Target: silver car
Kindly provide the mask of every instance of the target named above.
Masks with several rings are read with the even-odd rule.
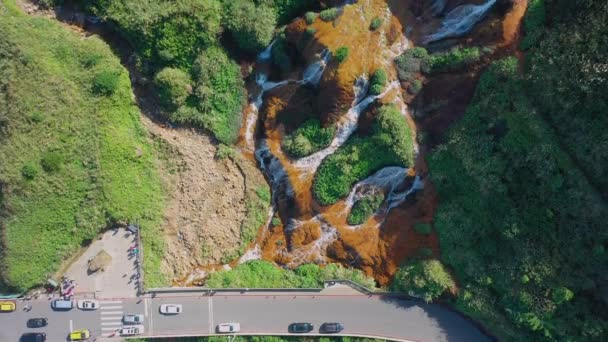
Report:
[[[83,300],[78,300],[77,303],[77,307],[82,310],[97,310],[99,307],[99,301],[95,300],[90,300],[87,299]]]
[[[144,321],[144,315],[140,314],[127,314],[123,316],[123,323],[126,324],[142,324]]]
[[[125,336],[130,336],[142,334],[144,331],[144,326],[142,325],[133,325],[135,326],[130,326],[121,328],[120,331],[120,335]]]
[[[160,312],[161,314],[172,315],[176,315],[182,312],[182,305],[180,304],[162,304],[160,307]]]

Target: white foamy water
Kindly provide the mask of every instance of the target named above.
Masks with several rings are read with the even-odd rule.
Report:
[[[392,81],[380,95],[369,95],[359,102],[356,102],[359,94],[355,93],[355,101],[353,101],[353,105],[349,110],[340,123],[338,123],[336,133],[333,140],[328,147],[313,154],[295,161],[294,165],[300,169],[314,172],[323,160],[329,155],[334,153],[339,147],[343,145],[356,129],[358,120],[361,113],[375,100],[384,96],[390,91],[401,86],[398,81]],[[355,87],[355,92],[358,90]]]
[[[249,250],[244,253],[238,261],[238,265],[252,260],[257,260],[261,259],[261,251],[260,247],[257,243],[254,248]]]
[[[432,0],[432,3],[430,9],[433,16],[436,16],[442,13],[444,10],[447,4],[447,0]]]
[[[315,87],[319,83],[326,66],[331,56],[329,49],[325,49],[321,52],[319,60],[315,62],[310,64],[304,71],[302,80],[298,82],[304,84],[315,85]]]
[[[269,60],[272,54],[272,48],[276,41],[274,38],[269,45],[261,52],[259,54],[257,58],[258,61],[261,62]]]
[[[474,26],[478,22],[485,17],[485,16],[496,2],[496,0],[488,0],[487,2],[481,5],[474,5],[472,4],[462,5],[449,12],[443,20],[440,27],[437,32],[424,38],[424,42],[425,44],[447,38],[460,36],[470,31]]]
[[[309,222],[320,223],[321,235],[317,240],[308,245],[297,248],[291,251],[292,260],[290,262],[288,266],[295,267],[304,263],[313,262],[324,263],[325,261],[326,251],[329,245],[339,238],[336,228],[320,220],[319,216],[312,217],[312,219],[305,221],[292,220],[288,230],[292,231]]]

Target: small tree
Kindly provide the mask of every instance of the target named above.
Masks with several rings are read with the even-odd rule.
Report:
[[[255,2],[248,0],[232,0],[227,2],[226,11],[226,25],[232,36],[240,48],[252,53],[256,53],[270,43],[276,24],[276,13],[274,9],[263,2],[256,6]]]
[[[566,302],[571,300],[574,296],[574,293],[569,289],[565,287],[559,287],[555,289],[554,288],[552,295],[553,301],[558,305]]]
[[[167,109],[174,110],[184,104],[192,90],[190,78],[188,74],[181,70],[173,68],[163,68],[156,76],[154,81],[160,101]]]
[[[378,17],[376,17],[371,21],[370,28],[373,32],[374,31],[380,27],[382,23],[382,19]]]
[[[338,15],[338,9],[336,8],[330,8],[320,12],[319,16],[322,21],[328,22],[332,21],[336,19]]]
[[[349,48],[344,46],[339,48],[338,48],[335,53],[335,57],[340,64],[344,61],[345,61],[349,54]]]
[[[307,12],[305,15],[305,19],[307,24],[313,24],[317,17],[317,14],[313,12]]]
[[[49,173],[52,173],[60,170],[64,161],[64,158],[62,154],[56,151],[48,151],[43,154],[41,160],[41,165],[44,170]]]
[[[439,297],[448,289],[454,286],[454,282],[439,260],[432,259],[430,260],[418,260],[400,268],[395,276],[393,285],[396,290],[406,293],[413,293],[414,295],[421,296],[425,301],[429,302]]]
[[[22,175],[25,179],[31,180],[34,179],[37,175],[39,171],[38,167],[33,163],[29,162],[28,162],[22,167],[21,171]]]
[[[387,77],[386,72],[382,69],[377,69],[372,76],[370,83],[370,93],[373,95],[377,95],[381,94],[384,89],[385,86],[387,81]]]

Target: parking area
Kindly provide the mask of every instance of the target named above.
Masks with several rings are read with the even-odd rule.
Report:
[[[96,297],[109,298],[116,298],[135,297],[137,293],[138,274],[137,259],[138,248],[135,234],[123,228],[118,228],[104,233],[100,239],[94,241],[80,257],[69,267],[64,276],[74,281],[75,285],[75,294],[82,295],[95,294]],[[95,272],[91,272],[89,268],[89,261],[93,260],[101,251],[105,251],[110,257],[103,266]]]

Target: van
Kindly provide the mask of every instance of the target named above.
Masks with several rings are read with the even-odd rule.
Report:
[[[65,310],[67,311],[72,309],[73,308],[73,304],[72,300],[58,299],[56,299],[51,302],[51,307],[55,310]]]

